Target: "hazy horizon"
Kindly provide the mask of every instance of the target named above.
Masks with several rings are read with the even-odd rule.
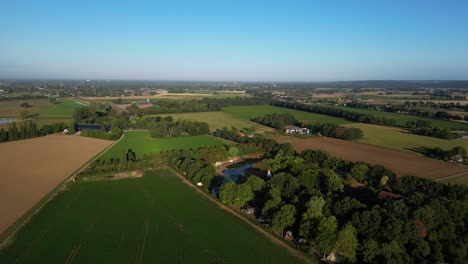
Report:
[[[75,79],[112,80],[277,82],[311,82],[385,80],[468,80],[468,28],[467,3],[459,1],[394,1],[387,3],[371,1],[324,1],[311,3],[307,1],[239,1],[233,3],[210,1],[184,2],[139,1],[128,3],[81,1],[77,3],[66,3],[62,1],[16,1],[3,4],[5,11],[0,19],[0,78],[9,79]]]

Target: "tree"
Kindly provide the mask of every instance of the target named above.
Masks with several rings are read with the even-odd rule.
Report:
[[[278,230],[281,230],[281,234],[283,234],[283,229],[285,228],[293,225],[295,221],[295,217],[296,209],[293,205],[287,204],[288,205],[283,205],[280,209],[274,216],[272,222],[274,228]]]
[[[330,194],[334,192],[341,191],[343,190],[344,186],[341,179],[333,170],[329,169],[324,169],[322,172],[322,179],[324,184],[325,190],[327,194]]]
[[[278,189],[274,187],[272,187],[269,192],[268,195],[268,199],[262,209],[262,214],[267,215],[272,215],[273,213],[281,203],[282,202],[281,195],[281,191]]]
[[[356,163],[351,170],[351,173],[354,178],[355,179],[361,182],[365,180],[365,176],[369,169],[367,165],[363,163]]]
[[[225,184],[220,188],[219,196],[222,203],[227,205],[231,205],[234,203],[236,192],[236,184],[232,182],[229,182]]]
[[[322,210],[325,204],[325,200],[320,196],[313,196],[309,201],[306,206],[307,207],[307,211],[303,214],[302,219],[304,221],[314,218],[323,217]]]
[[[254,194],[252,190],[249,185],[245,184],[236,185],[234,182],[230,182],[225,184],[221,187],[220,194],[220,198],[222,203],[227,205],[236,207],[238,208],[244,206],[248,202],[254,198]]]
[[[231,146],[228,151],[228,155],[231,157],[233,157],[238,156],[239,152],[238,148],[237,148],[233,146]]]
[[[357,234],[356,229],[350,224],[346,224],[343,228],[338,234],[337,240],[335,246],[335,250],[343,257],[352,262],[354,262],[356,258],[356,250],[358,246],[358,240],[356,236]]]
[[[362,242],[361,250],[362,260],[367,263],[374,263],[376,258],[380,253],[379,245],[378,244],[375,240],[371,239],[367,239]]]
[[[32,106],[27,102],[23,102],[19,105],[24,108],[28,108]]]
[[[396,241],[395,242],[394,240],[389,243],[383,243],[382,245],[381,252],[383,259],[383,263],[393,264],[397,264],[402,263],[400,264],[408,263],[409,261],[409,257],[406,253],[406,252],[405,248]]]
[[[244,183],[248,185],[249,185],[254,192],[256,192],[262,190],[265,186],[265,181],[261,178],[254,175],[252,175],[248,177],[246,182]]]
[[[20,113],[21,118],[22,120],[26,120],[29,116],[29,112],[26,110],[22,110]]]
[[[333,251],[336,240],[337,222],[336,218],[334,216],[330,216],[330,217],[322,219],[317,228],[316,235],[314,239],[316,247],[322,254],[327,254]]]

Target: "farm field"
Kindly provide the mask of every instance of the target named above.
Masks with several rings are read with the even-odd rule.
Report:
[[[290,113],[295,116],[297,120],[304,121],[326,123],[331,123],[339,125],[343,124],[352,123],[342,118],[338,118],[325,115],[316,114],[297,110],[284,108],[274,106],[264,105],[260,106],[232,106],[223,108],[222,111],[229,114],[242,118],[250,120],[250,119],[268,114],[279,113]]]
[[[247,119],[241,118],[225,112],[199,112],[195,113],[187,113],[167,114],[174,118],[174,120],[180,119],[187,120],[204,122],[208,123],[211,131],[215,131],[217,129],[221,129],[224,127],[230,127],[234,126],[240,129],[254,126],[256,129],[255,133],[262,133],[266,131],[272,131],[273,129],[251,121]]]
[[[34,117],[38,125],[41,126],[47,124],[58,122],[70,123],[72,120],[73,110],[81,105],[72,100],[65,99],[60,101],[62,103],[55,104],[51,103],[48,99],[35,99],[33,100],[26,100],[4,101],[0,101],[0,118],[12,118],[17,120],[17,122],[21,122],[20,117],[20,111],[27,110],[31,116],[38,115]],[[19,105],[24,102],[28,102],[32,107],[24,108]],[[2,124],[0,127],[7,128],[9,125]]]
[[[122,96],[124,97],[117,96],[95,97],[83,97],[82,99],[89,101],[95,101],[93,100],[101,101],[105,101],[110,102],[115,99],[121,98],[124,100],[143,100],[150,99],[150,101],[155,102],[159,100],[190,100],[206,98],[206,97],[211,98],[225,98],[241,96],[245,96],[244,93],[238,92],[218,92],[218,94],[208,93],[166,93],[154,95],[142,96]]]
[[[101,157],[104,159],[119,157],[122,151],[126,151],[130,149],[135,152],[137,156],[140,156],[147,153],[178,149],[186,149],[204,147],[218,146],[228,144],[228,142],[221,139],[206,135],[164,138],[152,138],[148,131],[126,131],[123,139],[122,139]]]
[[[48,107],[41,109],[38,111],[40,119],[41,118],[71,118],[73,115],[74,110],[79,107],[83,106],[83,105],[73,100],[61,100],[61,102],[57,104],[52,104],[51,102]]]
[[[10,142],[0,144],[0,166],[1,170],[0,177],[1,184],[0,189],[0,235],[4,231],[59,184],[88,161],[111,144],[113,141],[108,141],[76,136],[52,135],[47,136]]]
[[[406,114],[402,114],[378,111],[365,109],[346,107],[333,107],[335,108],[342,109],[359,113],[368,114],[376,116],[391,118],[395,119],[397,121],[396,125],[400,126],[404,126],[408,121],[425,120],[430,121],[434,127],[456,130],[460,128],[468,129],[468,124],[461,123],[443,120],[414,116]],[[334,106],[329,106],[332,107]]]
[[[363,131],[364,137],[357,142],[359,142],[378,146],[386,148],[415,153],[414,151],[421,147],[430,148],[439,147],[446,150],[450,149],[456,146],[462,146],[468,149],[468,139],[464,138],[452,140],[447,140],[417,135],[406,133],[397,128],[358,123],[345,124],[345,126],[350,127],[359,128]]]
[[[304,139],[300,139],[276,134],[273,136],[279,143],[289,143],[299,152],[308,149],[317,149],[325,151],[333,155],[347,160],[356,161],[363,161],[375,165],[380,164],[390,169],[400,176],[410,175],[425,178],[433,179],[461,173],[468,172],[468,167],[412,154],[383,148],[355,142],[341,140],[325,137]]]
[[[147,171],[145,176],[140,178],[95,182],[80,182],[70,185],[69,189],[60,193],[37,214],[20,230],[12,243],[0,251],[0,263],[36,263],[39,258],[49,263],[247,263],[302,263],[300,259],[292,255],[285,248],[281,247],[246,223],[232,215],[198,193],[190,186],[184,183],[168,169],[161,169],[157,171]]]

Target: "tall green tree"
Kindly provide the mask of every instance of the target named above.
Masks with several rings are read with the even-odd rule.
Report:
[[[282,206],[278,212],[276,212],[273,218],[272,223],[274,228],[278,230],[281,230],[282,235],[283,233],[283,229],[287,227],[291,226],[295,223],[295,219],[296,209],[293,205],[287,204]]]
[[[356,260],[356,250],[358,246],[358,240],[356,236],[357,234],[356,230],[351,224],[347,224],[342,228],[338,234],[337,239],[335,246],[335,250],[343,257],[347,259],[348,261],[353,262]]]

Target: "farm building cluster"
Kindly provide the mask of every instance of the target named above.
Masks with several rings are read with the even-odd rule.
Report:
[[[287,134],[291,134],[306,135],[310,133],[310,130],[307,128],[302,128],[294,126],[294,127],[287,128],[285,131]]]

